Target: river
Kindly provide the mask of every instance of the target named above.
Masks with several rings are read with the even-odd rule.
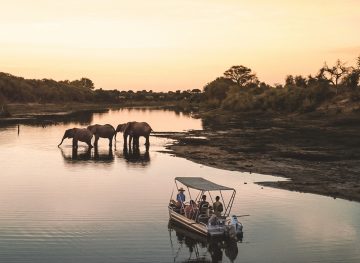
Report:
[[[61,148],[57,147],[66,129],[96,123],[115,125],[132,120],[147,121],[156,132],[179,131],[202,128],[201,120],[171,111],[144,109],[123,109],[100,113],[88,114],[64,123],[45,125],[25,125],[0,127],[0,262],[187,262],[191,260],[198,262],[360,262],[360,204],[344,200],[259,186],[253,182],[281,179],[270,176],[221,170],[204,166],[166,153],[165,145],[171,142],[167,139],[150,136],[150,153],[145,153],[144,139],[140,139],[140,153],[134,154],[123,152],[122,136],[118,136],[116,146],[109,150],[107,140],[100,139],[98,153],[79,142],[78,156],[73,156],[70,140],[65,140]],[[240,219],[244,226],[244,238],[236,243],[210,242],[169,224],[167,205],[177,176],[200,176],[226,186],[234,187],[237,192],[232,214],[251,214]]]

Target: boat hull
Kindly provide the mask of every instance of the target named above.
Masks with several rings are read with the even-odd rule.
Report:
[[[189,229],[199,234],[207,236],[208,234],[208,230],[206,225],[204,224],[198,223],[191,219],[189,219],[186,217],[174,211],[170,208],[169,209],[169,215],[170,219],[182,225],[188,229]]]

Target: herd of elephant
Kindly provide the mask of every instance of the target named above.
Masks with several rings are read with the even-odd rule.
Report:
[[[122,132],[124,139],[124,147],[127,147],[127,137],[129,137],[129,146],[131,149],[131,143],[133,143],[133,148],[139,148],[139,137],[144,136],[146,140],[146,149],[148,149],[150,145],[149,138],[152,129],[148,123],[144,122],[137,122],[134,121],[120,124],[119,124],[116,129],[111,125],[109,124],[101,125],[97,124],[88,126],[87,128],[74,128],[66,130],[62,139],[62,140],[58,146],[60,146],[66,138],[72,139],[72,145],[73,149],[77,149],[78,145],[78,141],[85,142],[91,148],[93,147],[91,143],[93,136],[95,136],[94,146],[97,147],[99,138],[107,138],[109,141],[109,147],[113,147],[112,146],[113,137],[116,142],[116,136],[118,132]]]

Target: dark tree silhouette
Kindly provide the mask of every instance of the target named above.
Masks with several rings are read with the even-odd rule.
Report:
[[[337,92],[338,85],[343,77],[346,76],[350,69],[348,69],[350,68],[345,66],[345,63],[343,63],[339,60],[338,59],[336,63],[333,67],[329,67],[325,62],[325,65],[320,70],[319,76],[324,79],[328,80],[331,84],[335,86]]]
[[[295,86],[295,81],[293,75],[287,75],[285,81],[285,86],[287,87],[291,86]]]
[[[241,65],[239,66],[232,66],[231,68],[224,72],[224,76],[229,79],[236,83],[241,87],[243,87],[249,84],[258,82],[258,80],[255,74],[251,72],[251,69]]]
[[[298,88],[299,87],[305,88],[307,85],[306,78],[302,77],[304,76],[299,75],[297,76],[295,76],[295,84]]]

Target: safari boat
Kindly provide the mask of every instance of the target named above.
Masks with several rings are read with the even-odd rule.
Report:
[[[235,189],[217,184],[200,177],[175,177],[175,185],[168,207],[169,215],[171,220],[199,234],[211,237],[219,237],[242,238],[243,230],[243,226],[238,220],[237,216],[235,215],[230,216],[231,209],[235,198],[236,193]],[[222,204],[222,211],[214,211],[214,208],[209,204],[214,203],[214,196],[217,195],[219,200]],[[179,192],[185,192],[186,200],[182,200],[178,201],[178,196],[174,192],[175,188]],[[209,202],[200,202],[201,199],[204,199],[204,196],[209,197]],[[225,203],[224,196],[228,197],[229,200]]]

